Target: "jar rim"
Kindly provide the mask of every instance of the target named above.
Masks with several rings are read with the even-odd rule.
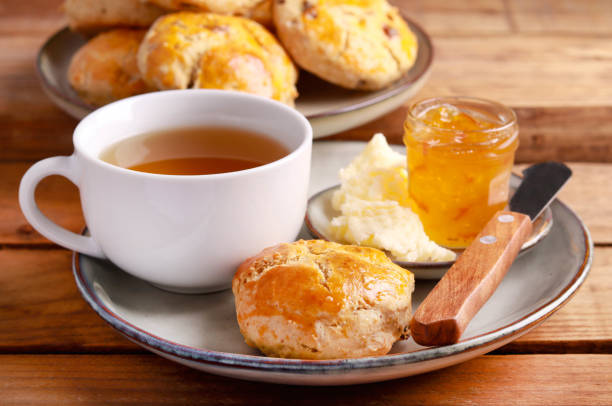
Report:
[[[449,134],[458,133],[480,133],[484,134],[501,132],[511,127],[516,124],[518,120],[516,114],[513,109],[498,102],[483,98],[464,96],[443,96],[441,97],[433,97],[416,101],[410,104],[408,109],[407,118],[418,121],[427,128]],[[443,128],[433,126],[423,122],[419,117],[414,114],[414,111],[418,106],[429,103],[433,104],[436,103],[440,105],[444,104],[455,105],[455,103],[460,101],[473,102],[493,106],[507,113],[509,118],[499,125],[492,128],[481,129],[465,131],[463,130]]]

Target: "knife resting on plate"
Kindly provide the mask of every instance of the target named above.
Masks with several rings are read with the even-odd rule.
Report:
[[[560,162],[547,162],[534,165],[523,171],[524,179],[509,203],[509,211],[501,211],[496,213],[474,240],[440,280],[417,309],[410,324],[411,335],[418,344],[429,346],[436,346],[452,344],[457,342],[474,316],[494,292],[517,256],[521,247],[531,234],[532,223],[551,202],[571,175],[571,170]]]

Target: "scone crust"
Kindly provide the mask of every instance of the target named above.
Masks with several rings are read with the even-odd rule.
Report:
[[[312,240],[278,245],[265,250],[241,264],[234,277],[232,287],[235,298],[238,324],[247,344],[260,349],[266,355],[290,358],[317,359],[351,358],[386,354],[394,342],[406,334],[411,315],[411,297],[414,287],[414,277],[410,272],[392,263],[382,251],[365,247],[347,246],[320,240]]]
[[[114,28],[123,27],[138,27],[147,28],[160,16],[168,12],[166,9],[142,0],[65,0],[63,7],[69,22],[69,26],[72,30],[87,34],[90,34]]]
[[[148,0],[152,3],[164,8],[172,10],[181,11],[187,10],[209,12],[219,14],[240,16],[253,19],[263,25],[270,26],[272,21],[272,0]]]
[[[117,29],[102,33],[90,40],[74,54],[68,72],[68,79],[71,85],[85,101],[95,106],[100,106],[127,97],[147,92],[152,90],[142,79],[137,66],[137,50],[147,30],[123,29]]]
[[[387,86],[409,70],[416,58],[417,50],[416,38],[400,15],[397,9],[388,4],[386,0],[275,0],[273,7],[274,23],[282,43],[299,66],[328,81],[350,89],[375,90]]]
[[[297,70],[288,55],[274,37],[261,25],[245,18],[208,13],[186,12],[179,12],[160,17],[149,30],[138,51],[138,60],[139,68],[146,82],[160,90],[193,88],[210,88],[242,91],[269,97],[292,106],[297,94],[295,84],[297,80]]]

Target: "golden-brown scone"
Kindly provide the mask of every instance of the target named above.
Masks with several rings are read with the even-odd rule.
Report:
[[[65,0],[63,7],[69,21],[69,25],[72,30],[84,33],[93,33],[102,31],[108,29],[120,27],[149,27],[157,17],[168,12],[168,11],[156,5],[147,2],[143,0]]]
[[[167,9],[179,11],[186,10],[208,12],[219,14],[240,16],[252,19],[264,25],[268,26],[272,26],[272,0],[149,0],[150,2]]]
[[[287,243],[268,248],[241,264],[234,277],[232,287],[235,298],[237,318],[241,331],[248,345],[258,348],[266,355],[291,358],[314,359],[327,359],[372,356],[387,354],[394,342],[408,334],[407,328],[411,318],[411,295],[414,289],[414,277],[411,273],[390,261],[383,252],[372,248],[342,245],[320,240],[302,241]]]
[[[71,85],[84,100],[93,105],[100,106],[119,99],[153,90],[143,81],[137,66],[137,52],[141,41],[147,30],[125,29],[117,29],[102,33],[91,39],[73,55],[68,72],[68,78]]]
[[[241,91],[265,96],[292,106],[297,94],[295,84],[297,80],[297,71],[291,60],[276,39],[261,25],[245,18],[207,13],[179,12],[160,17],[149,30],[139,49],[138,58],[139,68],[145,80],[150,85],[159,89],[211,88]]]
[[[299,66],[330,82],[351,89],[374,90],[382,88],[396,80],[413,65],[417,52],[417,43],[416,38],[400,15],[397,9],[389,5],[386,0],[275,0],[273,9],[274,23],[282,43]]]
[[[269,28],[274,28],[273,22],[272,11],[272,6],[273,0],[264,0],[259,2],[256,6],[251,9],[246,17],[250,18],[260,23]]]

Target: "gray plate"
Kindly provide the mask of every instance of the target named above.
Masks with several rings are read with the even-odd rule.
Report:
[[[430,348],[420,347],[412,339],[396,343],[388,356],[322,361],[289,360],[262,356],[244,343],[236,323],[232,293],[228,291],[207,295],[182,295],[165,292],[129,275],[107,262],[75,254],[73,269],[77,285],[84,298],[103,319],[129,339],[168,359],[211,373],[243,379],[279,383],[315,385],[340,385],[373,382],[409,376],[442,368],[462,362],[495,349],[517,338],[539,324],[570,299],[586,278],[592,261],[592,241],[586,228],[573,211],[556,199],[551,205],[554,225],[546,239],[517,259],[495,293],[471,322],[459,343],[449,346]],[[364,143],[323,142],[314,144],[311,194],[337,183],[336,170],[345,165],[364,147]],[[436,283],[418,280],[412,304],[415,309]]]
[[[321,137],[349,129],[374,119],[398,107],[415,94],[423,85],[430,72],[433,56],[433,49],[430,38],[418,24],[406,19],[411,28],[417,37],[419,48],[416,61],[413,67],[397,81],[382,90],[372,92],[354,91],[335,86],[302,71],[298,83],[299,97],[296,101],[296,108],[308,118],[313,128],[314,138]],[[81,119],[95,108],[83,101],[72,88],[67,79],[67,73],[70,61],[75,52],[86,42],[85,38],[65,28],[50,37],[40,49],[37,58],[37,70],[43,89],[55,104],[73,117]]]

